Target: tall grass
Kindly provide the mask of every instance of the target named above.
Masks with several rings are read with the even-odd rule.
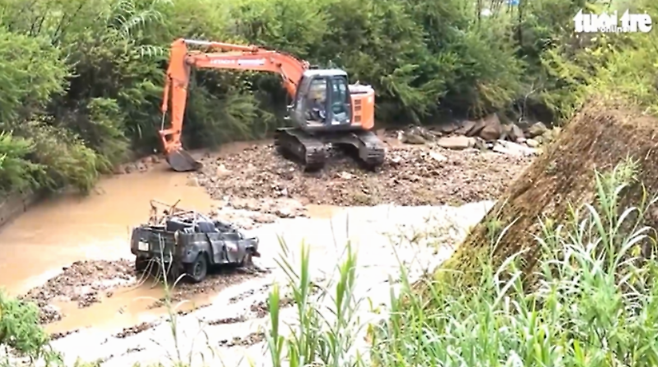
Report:
[[[523,273],[519,255],[509,258],[500,268],[494,268],[488,259],[483,259],[478,288],[469,291],[443,283],[427,282],[429,292],[417,293],[412,290],[411,281],[402,268],[402,289],[391,293],[388,317],[378,324],[366,324],[359,319],[359,314],[368,304],[363,296],[355,293],[358,271],[357,255],[349,244],[334,277],[324,284],[317,284],[312,280],[309,248],[303,244],[299,264],[294,264],[287,255],[290,251],[285,243],[281,243],[284,255],[278,263],[287,276],[286,284],[274,285],[268,297],[270,326],[266,337],[271,366],[325,366],[340,367],[387,366],[658,366],[658,285],[653,280],[658,274],[658,266],[653,256],[656,236],[655,230],[643,224],[645,216],[657,202],[644,193],[636,206],[624,207],[622,202],[631,188],[637,192],[635,165],[628,161],[607,174],[596,173],[596,201],[592,204],[572,209],[564,223],[542,220],[542,233],[535,239],[542,252],[532,274]],[[282,316],[281,301],[284,288],[291,289],[295,315],[294,320]],[[18,332],[20,328],[8,329],[6,302],[0,328],[1,341],[7,342],[7,333]],[[169,306],[172,324],[176,323],[174,307]],[[176,328],[172,325],[172,337],[177,338]],[[498,236],[506,236],[503,229]],[[177,362],[181,366],[190,364]]]
[[[391,293],[390,317],[380,325],[375,326],[371,335],[369,363],[359,355],[341,359],[319,352],[324,341],[337,350],[349,350],[354,340],[337,339],[331,327],[327,327],[319,304],[308,304],[308,286],[305,273],[309,267],[307,254],[302,257],[299,276],[289,277],[297,288],[301,325],[292,336],[285,338],[278,335],[281,322],[275,307],[278,296],[276,288],[270,296],[272,326],[269,341],[273,366],[328,365],[346,367],[370,365],[387,366],[657,366],[658,361],[658,285],[653,280],[658,274],[658,266],[648,250],[655,246],[655,230],[642,224],[646,213],[657,201],[644,195],[637,206],[622,208],[620,203],[634,179],[634,165],[630,162],[619,166],[609,174],[596,174],[596,202],[573,210],[564,224],[542,221],[542,234],[535,239],[542,255],[531,277],[524,277],[518,255],[509,259],[499,268],[493,268],[490,261],[484,258],[479,286],[476,290],[467,292],[459,288],[435,282],[427,283],[430,292],[421,295],[413,292],[403,268],[403,288],[399,294]],[[342,279],[353,279],[356,261],[349,256],[340,267],[337,293],[344,291],[343,299],[354,299],[352,282],[349,287],[340,286]],[[532,285],[524,284],[523,279],[533,279]],[[309,351],[309,345],[316,345],[317,352]],[[345,319],[341,323],[347,325],[354,321]]]

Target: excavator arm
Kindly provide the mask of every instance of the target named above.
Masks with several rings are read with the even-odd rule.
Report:
[[[305,70],[309,69],[309,64],[286,54],[253,46],[246,46],[224,43],[178,39],[172,43],[169,63],[166,75],[162,107],[162,125],[159,133],[168,162],[175,171],[183,172],[201,169],[201,163],[193,159],[182,147],[181,139],[183,123],[186,106],[191,68],[225,69],[232,70],[260,71],[277,73],[282,76],[283,85],[289,94],[294,98],[300,81]],[[213,51],[210,52],[192,51],[188,49],[188,45],[202,46]],[[165,118],[170,106],[171,108],[170,126],[165,129]]]

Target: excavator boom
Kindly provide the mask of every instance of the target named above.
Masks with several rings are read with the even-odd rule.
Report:
[[[244,46],[225,43],[178,39],[171,44],[170,58],[165,80],[164,95],[161,109],[163,116],[162,126],[159,133],[167,160],[171,167],[176,171],[182,172],[198,170],[203,166],[183,149],[181,141],[184,117],[186,106],[191,67],[276,72],[281,74],[284,79],[284,85],[289,94],[294,96],[296,92],[296,84],[301,78],[302,73],[308,68],[308,63],[298,60],[291,56],[259,48],[255,46]],[[189,51],[188,45],[203,46],[220,52],[211,52]],[[164,128],[165,117],[169,109],[171,103],[171,122],[169,128]]]
[[[375,167],[383,163],[383,149],[378,145],[378,141],[369,130],[374,126],[374,91],[368,86],[347,85],[347,74],[341,70],[309,70],[309,63],[284,53],[253,46],[236,45],[226,43],[178,39],[172,43],[166,76],[162,106],[162,126],[159,133],[168,162],[173,169],[180,172],[198,170],[203,166],[182,148],[181,139],[191,68],[221,69],[270,72],[280,74],[286,92],[295,100],[294,116],[298,127],[277,129],[276,142],[278,147],[303,158],[306,165],[313,156],[313,166],[323,166],[326,143],[334,142],[356,146],[360,151],[360,156],[367,157]],[[313,103],[318,104],[318,93],[325,95],[323,122],[318,122],[307,116]],[[171,107],[170,126],[165,128],[165,118]],[[188,49],[191,45],[205,47],[206,52]],[[317,97],[313,102],[308,99],[312,95]]]

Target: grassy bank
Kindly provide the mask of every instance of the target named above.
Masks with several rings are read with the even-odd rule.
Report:
[[[8,1],[0,5],[0,67],[5,79],[0,89],[0,187],[2,191],[71,186],[88,191],[101,173],[136,153],[150,153],[158,147],[156,132],[162,123],[159,108],[169,42],[180,37],[260,44],[289,52],[318,65],[344,67],[353,80],[373,84],[378,91],[377,119],[389,123],[432,122],[446,116],[480,116],[497,110],[509,120],[538,118],[546,122],[558,122],[570,116],[585,96],[583,88],[612,76],[600,73],[613,57],[629,59],[627,67],[637,74],[647,59],[627,56],[636,49],[631,36],[577,37],[572,33],[572,17],[582,6],[597,12],[604,6],[598,1],[543,0],[521,1],[519,7],[493,3],[493,9],[482,9],[482,2],[444,1],[437,3],[415,0],[369,0],[356,3],[344,0],[230,0],[213,1],[203,0],[35,0],[28,6],[19,1]],[[186,118],[185,144],[190,148],[261,136],[278,124],[287,99],[276,76],[251,73],[197,71],[193,79]],[[643,8],[651,2],[642,1],[633,6]],[[493,10],[490,16],[482,16],[482,10]],[[630,82],[623,88],[637,88]],[[647,90],[644,98],[653,98]]]

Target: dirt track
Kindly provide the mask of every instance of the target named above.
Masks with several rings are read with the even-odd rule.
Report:
[[[305,204],[318,204],[344,206],[370,206],[385,203],[414,206],[423,205],[456,205],[475,201],[495,199],[531,161],[531,157],[520,157],[476,150],[453,151],[436,147],[403,145],[390,147],[385,163],[377,173],[366,172],[359,168],[354,160],[340,153],[331,157],[322,172],[304,174],[296,163],[281,158],[271,145],[253,145],[242,152],[225,156],[203,158],[204,168],[198,176],[198,184],[203,185],[215,199],[248,199],[252,201],[286,198],[294,198]],[[251,204],[252,209],[258,209],[258,204]]]

